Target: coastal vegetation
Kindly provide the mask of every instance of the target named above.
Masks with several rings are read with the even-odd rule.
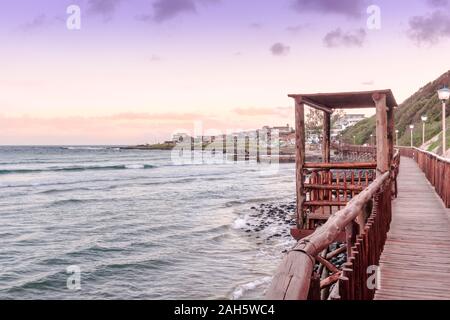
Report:
[[[177,144],[170,142],[163,142],[165,143],[150,144],[138,145],[134,146],[124,147],[121,149],[125,149],[144,150],[172,150],[175,146]]]
[[[440,140],[435,137],[441,134],[442,128],[442,104],[439,100],[436,92],[445,82],[448,86],[448,79],[449,71],[437,79],[427,84],[407,99],[396,109],[395,114],[396,129],[399,130],[398,137],[399,138],[398,145],[410,146],[410,125],[414,124],[413,137],[413,144],[417,147],[422,145],[422,122],[421,117],[425,115],[428,117],[425,128],[425,141],[433,139],[432,143],[428,144],[427,150],[437,152],[436,148],[440,148]],[[346,142],[353,143],[353,137],[355,136],[356,144],[361,144],[370,143],[370,134],[375,135],[375,128],[376,124],[375,116],[360,121],[354,126],[347,129],[343,132],[343,138]],[[450,138],[447,132],[447,148],[450,148]],[[450,115],[450,109],[447,105],[447,115]],[[447,117],[447,123],[450,123],[450,117]]]

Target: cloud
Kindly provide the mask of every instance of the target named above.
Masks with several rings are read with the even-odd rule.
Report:
[[[94,119],[103,120],[128,121],[154,120],[161,121],[194,121],[203,118],[203,115],[196,113],[161,113],[157,114],[147,113],[136,113],[130,112],[128,113],[122,113],[109,116],[97,117]]]
[[[362,47],[367,35],[365,30],[361,28],[352,32],[343,32],[339,27],[337,30],[331,31],[324,37],[323,41],[326,47],[330,48],[341,47]]]
[[[365,1],[359,0],[294,0],[293,7],[297,12],[302,13],[309,11],[312,12],[330,14],[336,14],[341,15],[352,18],[357,18],[361,17],[364,12],[365,5]]]
[[[368,86],[372,86],[376,83],[375,82],[374,80],[367,80],[369,81],[364,81],[360,83],[363,85]]]
[[[262,108],[251,107],[247,108],[234,108],[233,112],[241,116],[267,116],[274,115],[276,111],[272,108]]]
[[[160,141],[169,138],[174,131],[182,131],[189,132],[193,131],[195,121],[200,121],[204,130],[217,130],[224,133],[231,129],[229,121],[220,117],[213,116],[202,113],[176,113],[172,112],[162,113],[134,113],[130,112],[111,115],[83,117],[79,116],[46,117],[30,116],[7,116],[0,114],[0,126],[2,130],[0,137],[0,144],[22,144],[29,145],[36,144],[40,145],[55,144],[59,145],[80,144],[88,145],[95,144],[133,144],[149,142],[148,138],[154,143],[156,138]],[[242,122],[238,125],[249,129],[255,127],[251,122]]]
[[[420,46],[424,43],[431,45],[435,44],[442,38],[446,38],[450,37],[450,16],[440,11],[434,11],[433,13],[423,16],[416,16],[412,17],[409,21],[409,29],[407,32],[409,38],[416,42],[416,44]]]
[[[107,20],[110,20],[119,5],[123,0],[89,0],[88,5],[88,11],[91,13],[101,15]]]
[[[292,115],[293,109],[294,108],[288,107],[265,108],[263,107],[250,107],[246,108],[237,108],[233,109],[233,112],[241,116],[257,117],[261,116],[265,117],[270,116],[276,116],[276,115],[284,117]]]
[[[50,22],[46,16],[45,14],[40,14],[42,15],[37,16],[31,21],[24,24],[19,27],[20,30],[24,32],[31,32],[35,30],[40,29],[45,26],[49,24]]]
[[[152,62],[157,62],[162,60],[162,58],[158,55],[154,54],[148,59]]]
[[[193,14],[197,13],[198,5],[206,5],[216,4],[220,2],[220,0],[156,0],[152,5],[153,10],[153,14],[142,14],[137,16],[136,19],[140,21],[147,22],[154,22],[161,23],[172,19],[180,15],[189,13]]]
[[[290,47],[285,45],[281,43],[275,43],[275,44],[271,46],[270,50],[274,56],[283,56],[288,55],[290,51]]]
[[[196,6],[194,0],[157,0],[153,5],[154,13],[153,17],[154,21],[158,22],[162,22],[173,18],[178,15],[182,13],[196,13]]]
[[[447,0],[427,0],[427,3],[432,7],[444,7],[448,5],[449,3],[449,1]]]
[[[249,27],[253,29],[260,29],[264,26],[260,23],[251,23]]]
[[[293,26],[288,26],[286,29],[287,31],[291,33],[296,34],[304,30],[308,27],[308,24],[301,24]]]

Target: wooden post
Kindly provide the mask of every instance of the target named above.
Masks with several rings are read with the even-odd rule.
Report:
[[[323,115],[324,113],[323,134],[323,147],[322,145],[323,161],[325,163],[330,163],[330,151],[331,121],[331,114],[328,112],[323,111]]]
[[[194,137],[191,137],[191,159],[192,163],[193,163],[195,159],[195,154],[194,156],[195,150],[195,144]]]
[[[321,300],[321,295],[320,282],[321,278],[320,277],[315,271],[311,277],[311,282],[308,295],[307,300],[313,301],[317,301]]]
[[[376,93],[372,95],[376,106],[376,134],[377,162],[377,176],[381,175],[389,170],[389,155],[388,132],[387,117],[386,98],[385,94]]]
[[[387,111],[387,120],[388,124],[387,131],[388,129],[387,136],[388,143],[389,149],[388,159],[389,165],[389,170],[392,170],[393,161],[394,153],[394,147],[395,143],[394,139],[395,133],[395,127],[394,110],[394,106],[391,106]],[[392,181],[392,188],[394,191],[394,181]]]
[[[237,162],[238,158],[238,151],[237,140],[238,140],[237,136],[234,136],[234,161]]]
[[[226,154],[227,150],[226,149],[227,145],[226,147],[226,141],[227,137],[226,134],[223,134],[222,136],[223,142],[222,140],[223,154]]]
[[[387,113],[388,130],[387,135],[387,136],[389,148],[389,159],[391,162],[394,154],[394,147],[395,143],[394,139],[395,133],[395,126],[394,111],[394,107],[388,108]]]
[[[245,161],[249,161],[249,153],[250,141],[249,136],[245,136],[245,153],[244,158],[245,156]]]
[[[304,104],[302,103],[300,98],[297,98],[295,102],[295,110],[296,132],[296,190],[297,218],[297,228],[302,230],[304,221],[304,214],[303,209],[305,200],[304,187],[304,181],[303,170],[305,162],[305,131],[304,108]]]
[[[256,153],[256,157],[257,163],[260,163],[260,131],[258,130],[256,130],[257,147]]]
[[[200,151],[201,149],[201,155],[202,163],[203,165],[204,157],[204,137],[202,134],[201,139],[201,146]]]

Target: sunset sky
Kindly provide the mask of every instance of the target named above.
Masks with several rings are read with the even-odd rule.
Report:
[[[227,130],[256,128],[266,125],[293,124],[293,102],[287,97],[287,93],[368,90],[391,88],[399,102],[450,69],[450,0],[381,1],[347,0],[44,0],[0,0],[0,144],[134,144],[166,139],[174,132],[192,130],[195,121],[202,121],[205,129]],[[78,5],[81,10],[81,30],[67,30],[68,5]],[[372,4],[381,8],[381,29],[374,30],[367,27],[367,9]]]

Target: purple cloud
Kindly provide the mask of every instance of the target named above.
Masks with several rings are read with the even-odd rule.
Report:
[[[123,0],[89,0],[88,5],[88,10],[90,13],[97,14],[104,16],[105,19],[109,20],[112,16],[116,10],[118,6],[122,1]]]
[[[283,56],[288,55],[290,51],[290,47],[285,45],[281,43],[275,43],[270,49],[270,50],[274,56]]]
[[[433,13],[423,16],[416,16],[412,17],[409,21],[409,25],[408,36],[419,45],[426,43],[432,45],[438,42],[442,38],[446,38],[450,37],[450,16],[440,11],[434,11]]]
[[[344,32],[339,28],[333,31],[332,31],[325,35],[323,41],[326,47],[330,48],[341,47],[362,47],[363,44],[366,38],[366,32],[363,28],[350,32]]]
[[[31,21],[26,23],[19,27],[19,29],[25,32],[30,32],[43,27],[50,23],[45,14],[40,14],[42,15],[37,16]]]
[[[296,34],[304,30],[308,27],[308,24],[301,24],[293,26],[288,26],[286,29],[287,31],[291,33]]]
[[[158,0],[153,4],[154,14],[153,19],[157,22],[162,22],[171,19],[180,14],[188,12],[195,13],[196,11],[196,6],[194,0]]]
[[[196,13],[198,5],[205,5],[216,4],[220,2],[220,0],[157,0],[152,4],[153,10],[153,14],[143,14],[136,17],[136,19],[141,21],[148,22],[154,22],[161,23],[174,18],[182,14],[187,13]]]
[[[258,23],[254,22],[256,23],[251,23],[249,27],[253,29],[260,29],[264,26],[260,23]]]
[[[359,18],[365,11],[365,1],[359,0],[294,0],[293,6],[296,11],[302,13],[306,11],[310,11],[320,13],[327,13],[343,15],[348,17],[355,18]]]
[[[449,3],[449,1],[447,0],[427,0],[427,2],[430,6],[435,7],[444,7],[448,5]]]

